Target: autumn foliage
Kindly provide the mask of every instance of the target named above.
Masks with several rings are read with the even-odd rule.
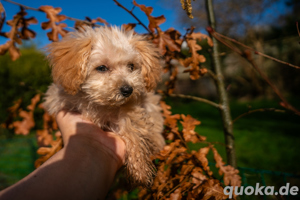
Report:
[[[157,175],[151,188],[140,188],[139,199],[224,199],[228,198],[223,194],[224,185],[241,186],[241,180],[238,170],[225,163],[212,143],[206,141],[206,138],[195,132],[195,128],[201,123],[189,115],[172,114],[168,105],[162,101],[161,105],[163,109],[164,122],[165,128],[163,133],[165,138],[168,142],[164,148],[153,160],[157,168]],[[172,94],[179,71],[177,67],[170,62],[175,59],[185,67],[184,73],[189,73],[191,79],[197,80],[209,71],[202,65],[207,59],[197,52],[203,48],[199,45],[199,41],[206,41],[208,45],[213,46],[213,42],[209,36],[195,31],[192,27],[183,35],[172,27],[165,31],[161,30],[160,26],[167,19],[162,15],[157,17],[151,16],[153,9],[154,8],[139,4],[134,0],[133,4],[146,14],[148,18],[149,23],[147,27],[144,25],[147,32],[145,35],[158,46],[165,63],[164,68],[164,72],[170,76],[165,83],[166,87],[166,91],[158,91],[163,95]],[[0,46],[0,54],[3,55],[8,52],[12,60],[16,60],[20,55],[20,51],[15,44],[21,44],[23,40],[34,38],[36,34],[29,28],[30,24],[38,23],[37,19],[33,17],[26,18],[27,13],[25,8],[21,7],[19,12],[10,20],[6,22],[11,28],[10,32],[0,34],[9,39],[8,42]],[[41,156],[35,161],[35,166],[38,167],[44,162],[61,149],[63,144],[60,133],[54,118],[44,111],[43,118],[43,129],[36,130],[37,142],[40,147],[37,152]],[[15,134],[21,134],[25,135],[29,134],[30,130],[35,127],[35,119],[34,115],[35,109],[43,109],[41,97],[40,93],[32,98],[31,103],[24,111],[20,106],[21,100],[17,101],[13,106],[8,109],[10,114],[2,127],[14,130]],[[47,35],[50,41],[57,41],[68,32],[64,29],[67,25],[63,21],[71,18],[60,14],[62,10],[51,6],[42,6],[35,11],[46,13],[48,21],[44,22],[40,22],[42,29],[47,30]],[[109,24],[101,18],[93,19],[86,17],[85,21],[75,19],[75,28],[85,25],[93,26],[92,27]],[[207,156],[210,151],[213,153],[215,166],[218,170],[218,175],[212,173]],[[189,142],[194,143],[204,143],[206,146],[196,151],[190,150],[188,144]],[[118,197],[126,192],[126,188],[121,186],[112,196]],[[181,48],[183,42],[186,42],[189,50],[188,55],[183,54]],[[131,30],[135,28],[135,22],[122,25],[124,29]],[[6,21],[2,14],[1,25]],[[218,180],[216,176],[222,176],[222,181]],[[117,5],[126,9],[116,1]],[[132,11],[126,10],[131,14],[133,15]],[[4,12],[4,8],[0,11]]]

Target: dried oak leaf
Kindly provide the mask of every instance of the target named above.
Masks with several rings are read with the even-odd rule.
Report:
[[[97,19],[92,19],[88,17],[85,17],[85,21],[76,21],[74,25],[75,29],[79,30],[80,29],[85,27],[83,26],[88,26],[95,27],[97,22],[101,23],[105,25],[110,25],[106,22],[107,21],[99,17],[95,18]]]
[[[99,17],[95,18],[97,19],[92,19],[91,22],[93,23],[97,23],[97,22],[101,23],[105,25],[109,25],[109,23],[105,20]]]
[[[182,190],[183,189],[179,188],[177,189],[172,193],[170,194],[170,198],[168,199],[173,200],[181,200],[182,198],[182,193],[181,195]]]
[[[171,169],[165,162],[162,162],[158,168],[157,170],[157,174],[154,181],[152,186],[152,190],[158,189],[156,190],[161,191],[166,185],[167,181],[170,177]]]
[[[170,110],[172,108],[165,103],[166,102],[161,101],[160,104],[163,110],[163,117],[165,118],[164,123],[164,125],[170,128],[170,133],[175,134],[179,134],[178,129],[177,123],[180,118],[180,116],[179,114],[171,115],[172,114]]]
[[[229,197],[225,195],[224,195],[223,191],[223,187],[221,186],[219,181],[214,179],[210,179],[206,181],[201,185],[197,188],[197,194],[198,192],[199,196],[202,196],[201,200],[206,200],[210,199],[221,200],[226,199]]]
[[[134,29],[136,26],[136,24],[134,23],[127,23],[129,24],[124,24],[122,25],[122,29],[126,30],[124,31],[129,31]]]
[[[192,174],[192,182],[194,185],[193,189],[194,189],[201,185],[204,181],[208,180],[208,178],[203,174],[203,170],[199,167],[195,167],[192,171],[191,176]]]
[[[16,47],[15,42],[19,44],[22,44],[22,42],[20,38],[18,36],[19,32],[18,31],[19,23],[23,16],[18,13],[14,16],[13,20],[11,20],[7,21],[7,24],[12,27],[10,31],[11,32],[4,33],[3,36],[8,38],[11,39],[4,44],[0,45],[0,55],[4,55],[8,50],[10,55],[10,56],[13,61],[20,57],[21,54],[18,48]]]
[[[43,155],[35,161],[35,167],[37,168],[50,158],[52,156],[59,151],[62,147],[62,138],[58,138],[55,140],[51,140],[53,141],[49,144],[52,146],[48,147],[40,147],[37,151],[38,155]]]
[[[13,127],[15,128],[14,132],[16,133],[14,134],[20,134],[27,135],[31,129],[32,128],[35,126],[35,123],[33,115],[34,110],[36,105],[40,100],[40,94],[36,94],[31,100],[31,104],[26,108],[30,111],[25,111],[21,109],[19,115],[19,116],[24,119],[21,121],[17,121],[13,122]]]
[[[193,80],[199,79],[202,76],[207,72],[207,69],[200,68],[200,63],[203,63],[207,60],[204,56],[199,54],[198,51],[202,49],[202,48],[198,43],[198,41],[200,41],[204,39],[207,39],[209,45],[213,45],[212,41],[209,36],[206,35],[201,33],[194,33],[192,27],[192,29],[185,37],[187,44],[189,48],[189,52],[191,53],[191,57],[189,57],[184,60],[180,60],[181,63],[186,67],[191,67],[188,69],[184,70],[184,72],[189,72],[190,74],[190,78]]]
[[[36,34],[36,33],[28,28],[29,25],[32,24],[37,24],[38,22],[36,18],[35,17],[31,17],[26,19],[23,17],[27,15],[27,12],[25,12],[25,9],[21,7],[21,11],[18,14],[22,16],[22,17],[19,24],[19,28],[21,28],[21,32],[19,33],[19,37],[22,39],[27,40],[31,38],[35,38]]]
[[[41,130],[37,130],[37,140],[38,144],[40,147],[49,146],[53,140],[53,137],[50,133],[49,135],[49,131],[47,129],[43,129]]]
[[[212,171],[210,171],[210,169],[208,165],[208,162],[207,155],[210,149],[210,146],[201,148],[196,152],[197,151],[192,151],[192,153],[197,159],[200,163],[202,168],[207,172],[207,174],[211,176],[212,175]]]
[[[160,27],[158,26],[166,21],[166,20],[164,16],[165,15],[158,16],[160,17],[155,17],[151,16],[151,14],[153,10],[153,8],[151,7],[146,7],[145,5],[137,4],[135,0],[133,0],[133,4],[141,9],[146,15],[148,17],[149,23],[148,27],[151,32],[153,33],[155,32],[155,28]]]
[[[171,28],[164,32],[159,29],[158,30],[158,34],[156,38],[154,40],[153,38],[153,43],[157,44],[157,45],[159,48],[161,54],[164,55],[167,51],[167,50],[180,52],[181,50],[181,43],[183,42],[178,39],[177,40],[172,38],[171,36],[172,32],[174,35],[173,31],[176,31],[172,28]]]
[[[43,22],[41,25],[42,29],[46,30],[51,29],[53,29],[51,31],[47,33],[49,40],[54,41],[58,41],[59,39],[59,34],[63,37],[65,36],[68,31],[62,28],[64,28],[68,26],[64,23],[59,23],[67,18],[66,17],[65,15],[58,15],[58,13],[60,13],[62,9],[58,7],[56,8],[51,7],[53,6],[42,6],[38,9],[46,13],[46,17],[50,20],[47,22]]]
[[[30,18],[29,18],[23,21],[23,26],[21,30],[21,34],[22,33],[20,38],[23,39],[28,40],[26,39],[35,38],[36,34],[35,32],[29,29],[28,28],[29,25],[32,24],[36,24],[39,22],[35,19],[37,18],[32,17]]]
[[[170,72],[169,80],[165,82],[166,87],[167,85],[167,90],[168,94],[172,94],[175,88],[175,86],[177,79],[178,72],[178,68],[177,66],[173,66],[171,72],[168,68],[168,72],[169,70]]]
[[[53,131],[58,129],[58,127],[55,119],[53,116],[49,115],[49,113],[45,111],[43,115],[43,129],[41,130],[37,130],[36,134],[37,138],[38,145],[43,147],[45,146],[49,146],[53,140],[53,135],[51,134]],[[60,137],[60,133],[59,131],[55,133],[56,137]],[[43,104],[39,104],[39,106],[38,107],[45,110],[43,106]]]
[[[45,109],[43,105],[43,103],[42,103],[38,105],[39,108],[44,110],[43,119],[43,129],[45,129],[58,130],[58,126],[56,122],[55,117],[49,114]]]
[[[34,127],[35,125],[34,119],[33,118],[33,114],[30,112],[26,112],[28,111],[21,110],[19,114],[19,116],[23,118],[23,120],[21,121],[17,121],[13,122],[13,127],[15,128],[14,132],[16,133],[14,134],[20,135],[18,134],[27,135],[29,133],[30,129]]]
[[[31,24],[36,24],[37,20],[33,17],[26,19],[24,18],[27,14],[24,9],[24,8],[21,7],[21,11],[19,12],[15,15],[14,16],[12,20],[7,21],[7,24],[12,27],[10,31],[11,32],[3,33],[2,36],[3,36],[10,39],[5,44],[1,45],[0,46],[0,54],[2,55],[9,51],[10,56],[13,61],[20,57],[20,52],[15,43],[22,45],[22,40],[20,39],[25,39],[34,38],[35,36],[35,32],[27,28]],[[18,30],[21,29],[21,31]]]
[[[241,185],[241,178],[239,175],[239,170],[238,170],[233,167],[229,165],[225,166],[225,163],[224,163],[222,158],[214,147],[211,147],[212,150],[214,155],[214,159],[216,162],[216,167],[219,168],[219,174],[221,175],[225,175],[223,176],[224,184],[227,185],[236,186],[240,187]]]
[[[174,160],[177,158],[175,157],[179,157],[183,156],[180,154],[183,154],[188,150],[184,147],[178,147],[174,149],[173,150],[169,155],[166,160],[166,164],[168,165],[172,164],[176,164],[176,162]]]
[[[194,131],[197,125],[201,124],[201,122],[195,119],[190,115],[184,116],[186,115],[181,114],[181,117],[183,121],[180,121],[183,127],[183,136],[186,142],[190,142],[194,143],[199,142],[199,138],[197,137],[197,133]]]
[[[6,129],[11,129],[13,128],[13,124],[12,124],[15,117],[17,117],[18,113],[18,111],[20,108],[22,101],[21,97],[20,99],[19,99],[15,101],[14,102],[13,106],[12,106],[7,109],[8,115],[8,116],[4,123],[1,124],[1,128],[2,127]]]
[[[2,29],[3,25],[5,21],[6,15],[5,10],[1,2],[0,3],[0,32]]]
[[[180,170],[180,176],[181,174],[179,181],[181,182],[186,176],[192,172],[195,167],[194,162],[193,164],[192,160],[190,160],[185,164],[183,164]]]
[[[164,160],[168,159],[168,158],[173,151],[175,149],[179,147],[180,147],[180,140],[175,140],[175,141],[169,144],[164,146],[163,150],[160,151],[156,158],[161,159],[159,160]]]

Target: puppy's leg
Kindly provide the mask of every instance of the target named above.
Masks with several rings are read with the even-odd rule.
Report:
[[[146,111],[144,108],[136,108],[134,112],[127,113],[126,117],[121,120],[120,129],[120,134],[123,138],[126,144],[126,164],[128,175],[132,183],[145,186],[149,186],[152,182],[153,177],[155,173],[155,169],[151,159],[151,156],[158,152],[163,146],[161,141],[162,136],[157,133],[152,132],[162,129],[155,126],[150,120],[151,116]],[[155,138],[158,136],[161,137],[160,139]]]

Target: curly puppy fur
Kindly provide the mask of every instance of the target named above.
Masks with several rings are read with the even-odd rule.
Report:
[[[58,42],[54,42],[47,46],[48,58],[52,67],[52,74],[54,83],[50,86],[46,94],[44,106],[52,114],[57,114],[60,110],[65,109],[79,112],[103,129],[112,131],[121,136],[126,144],[126,162],[127,174],[133,184],[148,186],[152,182],[154,171],[154,167],[150,157],[162,149],[165,143],[161,134],[163,129],[163,120],[160,112],[159,101],[159,96],[155,95],[153,91],[160,77],[161,67],[159,60],[159,55],[157,49],[142,36],[130,32],[126,32],[116,27],[103,27],[93,29],[89,27],[84,27],[83,29],[70,33]]]

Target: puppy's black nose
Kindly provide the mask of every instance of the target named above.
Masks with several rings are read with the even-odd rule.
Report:
[[[120,88],[121,93],[124,97],[128,97],[132,94],[133,90],[133,88],[132,87],[128,85],[125,85]]]

